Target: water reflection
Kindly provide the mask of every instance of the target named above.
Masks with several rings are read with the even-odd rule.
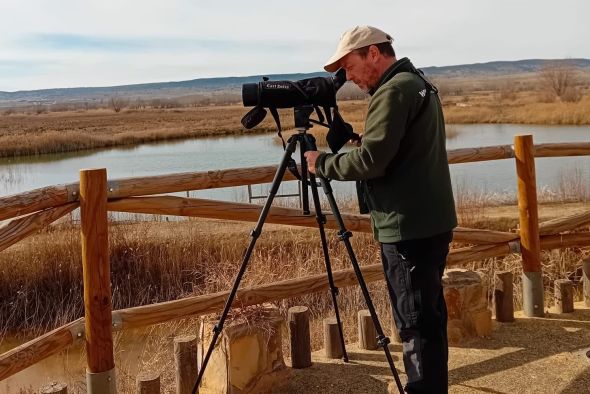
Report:
[[[0,176],[0,181],[1,189],[0,189],[3,194],[11,194],[11,190],[18,189],[19,185],[23,184],[26,174],[26,170],[27,164],[24,165],[6,165],[1,167]]]

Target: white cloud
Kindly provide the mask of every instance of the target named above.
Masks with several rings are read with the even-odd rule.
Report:
[[[396,50],[400,56],[409,56],[420,66],[441,65],[532,58],[590,57],[590,47],[586,42],[590,29],[584,19],[590,10],[590,3],[584,0],[562,0],[559,5],[547,0],[461,0],[408,2],[385,0],[360,2],[348,0],[319,2],[308,0],[293,2],[240,1],[150,0],[55,1],[41,0],[25,1],[9,0],[0,3],[0,90],[32,89],[54,87],[107,85],[188,79],[215,76],[317,71],[333,50],[342,31],[356,24],[375,25],[392,34]]]

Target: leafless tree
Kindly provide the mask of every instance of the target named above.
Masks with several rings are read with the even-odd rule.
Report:
[[[553,94],[561,99],[570,91],[574,89],[576,84],[575,75],[575,67],[563,61],[547,63],[540,71],[540,77],[546,88]]]
[[[113,110],[117,113],[119,113],[126,105],[127,104],[125,100],[119,97],[113,96],[110,100],[110,105]]]

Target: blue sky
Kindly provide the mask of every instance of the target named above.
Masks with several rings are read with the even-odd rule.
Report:
[[[11,91],[61,87],[100,86],[180,80],[208,77],[319,71],[335,49],[339,37],[344,30],[355,25],[374,25],[391,34],[398,57],[409,56],[417,66],[439,66],[500,60],[514,60],[534,58],[590,58],[589,28],[590,1],[584,0],[496,0],[354,1],[281,1],[117,0],[0,0],[0,91]]]

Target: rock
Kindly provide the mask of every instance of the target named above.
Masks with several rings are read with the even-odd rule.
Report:
[[[443,291],[448,313],[448,322],[447,327],[449,343],[458,343],[467,338],[477,336],[481,337],[490,335],[492,326],[491,321],[491,312],[487,306],[486,293],[483,287],[481,278],[478,273],[463,269],[448,269],[443,277]]]
[[[277,309],[266,307],[262,313],[258,312],[255,320],[248,318],[245,322],[226,326],[223,331],[208,364],[199,393],[203,394],[212,393],[225,393],[229,394],[248,393],[262,393],[285,382],[290,371],[285,366],[282,350],[282,333],[284,322]],[[214,321],[209,325],[213,326],[218,321]],[[209,344],[210,337],[204,343]]]

